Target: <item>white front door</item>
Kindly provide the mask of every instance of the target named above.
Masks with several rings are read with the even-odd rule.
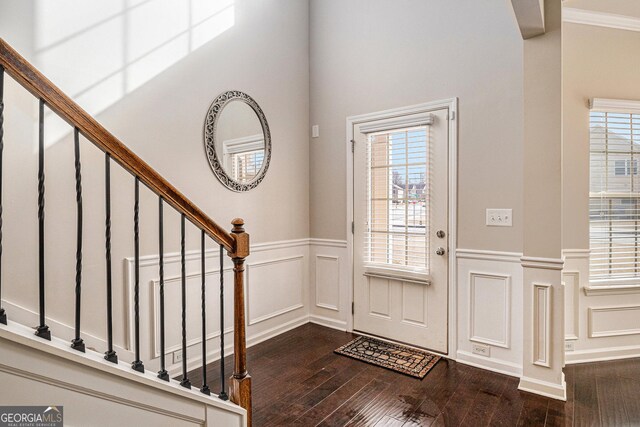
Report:
[[[448,279],[448,108],[358,124],[354,125],[354,202],[354,330],[444,353],[448,351],[447,331]]]

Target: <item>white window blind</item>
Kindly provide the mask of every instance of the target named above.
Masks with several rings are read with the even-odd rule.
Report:
[[[602,111],[590,111],[590,204],[589,208],[590,224],[590,281],[604,284],[619,281],[635,281],[640,279],[640,175],[638,175],[638,160],[640,160],[640,113],[611,108]]]
[[[241,182],[248,182],[254,179],[260,170],[264,159],[264,150],[257,150],[246,152],[236,153],[232,154],[232,173],[236,181]]]
[[[428,126],[417,126],[403,129],[375,132],[367,134],[367,215],[365,243],[367,264],[403,269],[428,273],[429,265],[428,253],[429,219],[429,209]]]

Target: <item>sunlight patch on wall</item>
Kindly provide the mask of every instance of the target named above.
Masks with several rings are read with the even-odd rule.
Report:
[[[235,25],[235,0],[120,0],[106,2],[102,0],[59,0],[55,1],[37,0],[35,8],[35,52],[34,63],[59,87],[90,114],[94,116],[105,110],[197,49]],[[48,147],[71,133],[69,126],[56,118],[49,111],[45,123]]]

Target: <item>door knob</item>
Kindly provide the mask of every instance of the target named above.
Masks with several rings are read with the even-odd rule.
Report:
[[[444,255],[446,251],[445,250],[443,247],[438,247],[435,252],[436,254],[440,256]]]
[[[444,238],[445,236],[445,232],[443,230],[439,230],[436,232],[436,236],[439,238]]]

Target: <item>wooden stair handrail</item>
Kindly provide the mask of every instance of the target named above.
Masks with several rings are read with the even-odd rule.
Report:
[[[236,253],[236,243],[235,238],[216,223],[150,166],[128,148],[64,93],[17,52],[6,42],[0,37],[0,63],[8,74],[37,98],[43,99],[47,106],[73,127],[77,127],[82,135],[103,151],[110,154],[111,158],[139,179],[143,183],[193,223],[226,249],[231,254]]]

